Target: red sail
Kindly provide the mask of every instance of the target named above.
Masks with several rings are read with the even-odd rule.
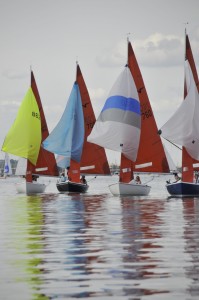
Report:
[[[93,109],[88,91],[81,71],[79,65],[77,67],[76,80],[78,84],[81,96],[84,117],[85,133],[83,150],[82,154],[80,167],[81,173],[91,174],[110,175],[110,171],[105,151],[102,147],[92,143],[87,142],[87,138],[90,133],[96,121],[95,115]]]
[[[193,182],[194,172],[194,170],[199,170],[199,168],[193,168],[193,164],[198,164],[199,162],[199,161],[195,160],[189,155],[184,147],[182,149],[182,180],[188,182]],[[186,33],[185,38],[185,60],[187,59],[190,65],[193,75],[198,91],[199,93],[199,83],[197,71],[193,56],[191,47],[188,36]],[[185,83],[184,85],[184,98],[186,97],[187,93],[187,88]]]
[[[142,76],[132,47],[130,42],[128,42],[128,65],[135,82],[137,89],[141,106],[141,112],[142,116],[141,121],[141,132],[140,143],[138,151],[138,155],[135,163],[134,164],[134,172],[148,172],[169,173],[169,166],[161,139],[157,132],[158,132],[157,126],[149,100]],[[132,172],[127,172],[129,168],[129,171],[132,167],[133,163],[129,160],[129,163],[127,164],[128,160],[121,155],[121,170],[120,177],[122,174],[124,169],[127,173],[125,175],[123,174],[123,182],[127,182],[127,181],[132,179]]]
[[[135,82],[137,89],[141,106],[141,132],[140,145],[138,151],[138,155],[137,159],[135,163],[135,170],[139,171],[154,172],[166,173],[170,171],[163,145],[160,137],[158,134],[158,129],[156,123],[150,103],[145,86],[135,55],[132,47],[130,41],[128,44],[128,65]]]
[[[58,176],[58,171],[54,154],[42,148],[40,148],[40,150],[36,166],[35,166],[28,161],[27,164],[27,181],[32,181],[32,173],[40,175],[53,176]],[[39,108],[41,120],[42,140],[46,139],[49,134],[49,133],[44,113],[42,105],[37,86],[34,76],[33,72],[31,70],[31,87],[36,99]]]

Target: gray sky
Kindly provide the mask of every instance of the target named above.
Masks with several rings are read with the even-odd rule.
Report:
[[[95,113],[97,117],[114,82],[120,73],[126,62],[127,57],[127,37],[128,33],[140,67],[151,104],[159,128],[171,116],[180,104],[183,98],[184,54],[184,35],[185,23],[188,21],[187,30],[197,66],[199,66],[199,0],[138,0],[30,0],[0,0],[0,113],[0,145],[1,147],[5,136],[13,122],[20,104],[30,84],[30,66],[32,66],[43,105],[50,132],[60,119],[71,91],[76,74],[76,61],[78,61],[88,88]],[[180,165],[180,152],[167,144],[166,145],[174,161]],[[119,162],[119,154],[107,151],[109,163]]]

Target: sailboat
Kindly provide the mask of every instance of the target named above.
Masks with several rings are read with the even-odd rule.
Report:
[[[173,196],[199,196],[198,169],[199,171],[199,93],[199,82],[196,68],[188,35],[185,29],[185,70],[184,93],[184,100],[172,117],[162,126],[159,132],[164,138],[173,143],[182,146],[182,177],[180,181],[169,183],[166,186],[168,193]]]
[[[130,41],[128,41],[128,60],[124,70],[113,86],[102,110],[90,135],[88,141],[109,149],[121,152],[120,175],[119,182],[109,185],[109,189],[113,195],[148,195],[151,189],[150,185],[144,184],[137,184],[134,180],[134,173],[147,172],[169,173],[169,166],[161,139],[157,134],[157,127],[153,113],[146,90],[138,64]]]
[[[48,137],[43,143],[43,148],[53,153],[57,154],[57,165],[63,169],[68,170],[67,178],[64,182],[58,181],[56,185],[59,192],[72,192],[83,193],[87,192],[89,185],[80,181],[80,175],[90,174],[91,175],[110,175],[110,171],[105,151],[102,147],[87,142],[87,137],[90,133],[92,128],[96,121],[89,94],[79,65],[77,63],[76,76],[76,80],[74,84],[65,109],[63,114],[60,120]]]
[[[25,182],[24,180],[16,184],[17,193],[35,194],[44,192],[46,188],[46,184],[36,181],[40,175],[49,176],[58,176],[58,172],[56,162],[54,155],[41,147],[41,143],[49,134],[47,125],[42,105],[36,83],[33,72],[31,70],[31,84],[21,104],[16,118],[7,135],[6,136],[2,147],[2,151],[13,154],[24,159],[24,166],[22,176],[25,177]]]
[[[4,178],[8,177],[6,176],[11,176],[13,174],[12,171],[10,160],[9,154],[7,153],[5,153],[5,157],[4,172]]]

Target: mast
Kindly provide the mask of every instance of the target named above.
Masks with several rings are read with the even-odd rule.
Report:
[[[194,169],[193,164],[198,164],[199,162],[191,157],[186,150],[185,147],[182,147],[182,180],[188,182],[193,182],[194,170],[199,170],[199,168],[195,168]],[[197,71],[193,55],[189,39],[188,35],[185,27],[185,60],[188,60],[189,63],[193,74],[193,76],[199,93],[199,83]],[[187,88],[186,83],[184,78],[184,100],[187,95]]]

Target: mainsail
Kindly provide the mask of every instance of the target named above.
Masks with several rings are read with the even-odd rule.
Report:
[[[88,90],[86,85],[79,65],[77,65],[76,80],[79,86],[81,96],[82,104],[84,119],[84,128],[85,132],[84,137],[84,141],[82,154],[80,167],[81,173],[87,174],[91,174],[110,175],[110,171],[106,155],[104,148],[98,145],[91,143],[87,142],[87,138],[91,131],[96,121],[96,120]]]
[[[141,130],[140,143],[138,151],[138,155],[134,167],[135,171],[140,172],[168,173],[170,172],[169,166],[162,141],[160,137],[157,133],[158,130],[156,122],[146,89],[139,66],[134,52],[131,44],[129,40],[128,45],[128,62],[129,68],[134,79],[137,89],[139,97],[141,108]]]
[[[49,134],[48,128],[43,108],[39,93],[34,75],[32,71],[31,72],[31,87],[38,105],[39,109],[41,124],[41,137],[39,153],[36,165],[35,167],[28,159],[27,164],[27,174],[26,179],[27,177],[28,181],[32,181],[32,173],[35,174],[49,176],[58,176],[58,171],[56,162],[54,154],[51,153],[47,151],[41,147],[41,142],[45,139],[46,139]]]

